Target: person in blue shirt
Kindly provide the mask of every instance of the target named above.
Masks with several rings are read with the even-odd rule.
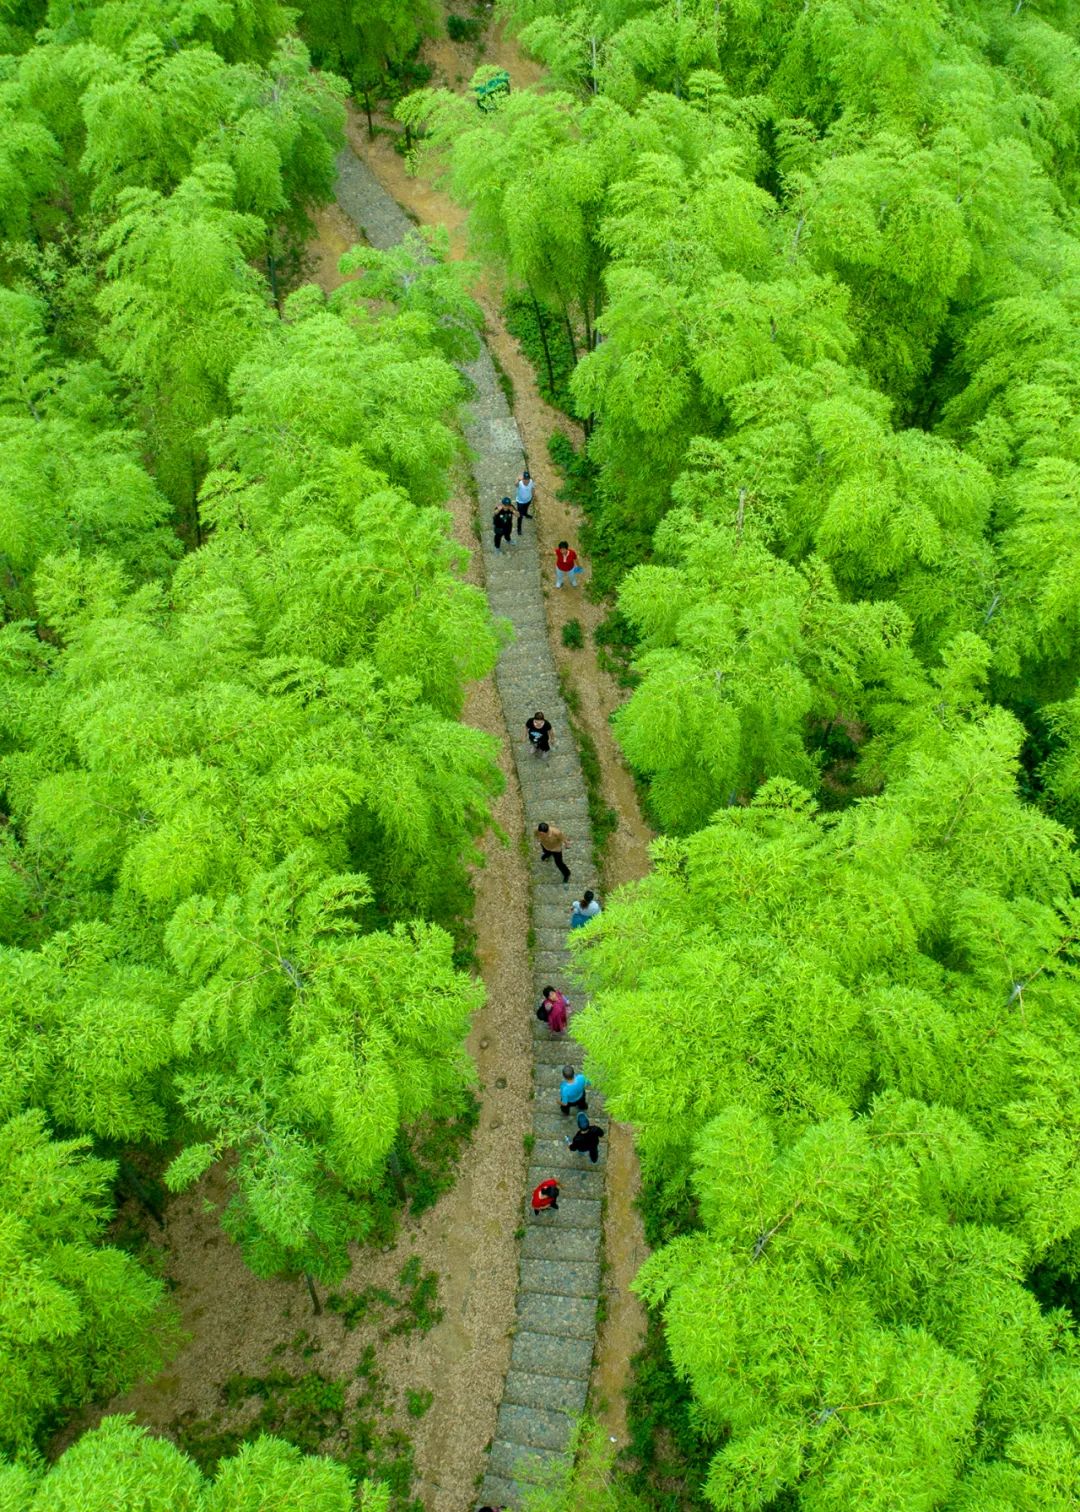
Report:
[[[529,511],[534,498],[534,483],[527,468],[517,480],[515,499],[517,511],[517,534],[521,536],[523,519],[530,517]]]
[[[560,1104],[563,1115],[567,1117],[572,1109],[587,1110],[586,1090],[591,1084],[581,1071],[576,1073],[572,1065],[565,1065],[562,1070],[562,1081],[560,1087]]]

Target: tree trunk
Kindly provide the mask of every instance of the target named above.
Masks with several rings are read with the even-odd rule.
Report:
[[[398,1201],[404,1204],[407,1194],[398,1148],[398,1140],[396,1140],[388,1155],[387,1162],[388,1169]]]
[[[572,323],[569,316],[568,310],[563,306],[564,320],[570,344],[574,365],[576,366],[579,359]]]
[[[276,259],[272,249],[272,245],[268,244],[267,259],[267,266],[272,295],[276,307],[280,314],[280,301],[277,278]]]
[[[120,1180],[130,1188],[140,1203],[160,1228],[165,1226],[162,1211],[130,1161],[121,1155],[118,1161]]]
[[[363,106],[368,125],[369,136],[369,140],[373,141],[375,137],[370,92],[366,86],[363,92]]]
[[[543,349],[548,376],[550,390],[554,395],[555,387],[555,382],[552,359],[547,337],[545,325],[539,304],[531,286],[529,286],[529,293],[534,312]]]
[[[318,1295],[313,1278],[310,1273],[305,1271],[304,1278],[312,1304],[315,1316],[320,1316],[323,1310]]]

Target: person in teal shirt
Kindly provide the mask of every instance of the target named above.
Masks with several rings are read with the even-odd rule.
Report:
[[[567,1117],[572,1109],[587,1110],[586,1090],[592,1083],[580,1072],[576,1072],[571,1065],[563,1066],[560,1090],[560,1104],[563,1115]]]

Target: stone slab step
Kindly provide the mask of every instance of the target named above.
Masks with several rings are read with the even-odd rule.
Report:
[[[565,1455],[555,1451],[518,1444],[497,1439],[493,1442],[489,1458],[489,1464],[494,1474],[528,1484],[542,1484],[555,1475],[565,1464]]]
[[[514,572],[511,556],[502,558],[487,550],[485,556],[488,575],[488,595],[491,608],[496,615],[510,620],[516,631],[514,646],[547,634],[546,618],[541,610],[530,603],[528,584],[519,578],[511,576]],[[509,645],[501,654],[506,657],[511,649]],[[496,676],[501,672],[501,660],[496,669]],[[522,689],[517,695],[522,698]]]
[[[603,1100],[590,1091],[587,1109],[574,1109],[564,1115],[560,1110],[558,1094],[554,1088],[534,1087],[534,1113],[553,1114],[563,1123],[564,1132],[572,1135],[576,1125],[576,1112],[585,1111],[592,1122],[596,1120],[605,1131],[607,1115],[604,1108]]]
[[[545,1411],[539,1408],[523,1407],[504,1403],[499,1410],[496,1427],[496,1440],[562,1452],[567,1448],[573,1425],[571,1417],[565,1413]]]
[[[564,939],[569,933],[570,906],[573,899],[555,901],[545,898],[537,901],[532,913],[533,925],[539,936],[543,931],[556,928]]]
[[[599,1123],[606,1133],[608,1116],[606,1112],[604,1100],[591,1088],[589,1089],[588,1106],[584,1109],[574,1109],[564,1115],[560,1108],[558,1091],[554,1088],[539,1086],[534,1080],[533,1095],[533,1115],[542,1114],[546,1116],[552,1115],[561,1121],[564,1133],[572,1133],[576,1125],[576,1113],[580,1111],[586,1112],[591,1121]],[[534,1128],[534,1137],[541,1137],[540,1131]]]
[[[555,1306],[551,1297],[541,1293],[522,1293],[517,1300],[518,1327],[531,1333],[552,1334],[593,1341],[596,1325],[597,1298],[559,1297]]]
[[[595,1262],[599,1259],[600,1229],[557,1229],[541,1224],[539,1220],[526,1228],[521,1245],[521,1256],[532,1259],[562,1260]]]
[[[568,973],[571,963],[571,956],[562,938],[545,938],[538,934],[536,938],[536,947],[533,960],[535,970],[539,973],[546,971]]]
[[[600,1290],[599,1266],[594,1262],[568,1261],[522,1258],[519,1265],[519,1291],[545,1293],[557,1299],[566,1296],[597,1297]]]
[[[537,1142],[550,1138],[562,1138],[573,1132],[575,1125],[574,1118],[568,1115],[565,1119],[546,1095],[542,1102],[533,1110],[532,1131]],[[597,1113],[594,1105],[600,1100],[590,1095],[590,1107],[588,1111],[591,1122],[599,1124],[604,1131],[605,1137],[600,1143],[601,1159],[603,1157],[608,1135],[607,1122]]]
[[[542,1061],[538,1056],[534,1069],[534,1079],[537,1085],[553,1090],[557,1089],[562,1079],[561,1074],[562,1061],[557,1053],[562,1041],[554,1043],[550,1048],[554,1053],[551,1059],[545,1057]],[[581,1065],[581,1052],[566,1046],[570,1052],[565,1058],[567,1064],[573,1063],[578,1070]],[[587,1092],[591,1095],[593,1090],[590,1086]]]
[[[543,1085],[553,1090],[557,1089],[562,1080],[561,1071],[563,1064],[574,1064],[576,1069],[580,1069],[582,1052],[575,1042],[564,1035],[543,1040],[534,1047],[534,1069],[537,1075],[544,1071]],[[591,1087],[586,1090],[591,1093]]]
[[[515,1405],[534,1406],[553,1411],[563,1411],[576,1416],[582,1414],[586,1402],[588,1386],[585,1380],[568,1379],[528,1373],[511,1368],[507,1374],[502,1401]]]
[[[538,1214],[532,1214],[529,1197],[525,1199],[526,1226],[565,1229],[582,1229],[600,1231],[602,1220],[600,1199],[591,1197],[581,1198],[564,1191],[556,1211],[545,1210]],[[543,1177],[539,1176],[528,1189],[530,1193]]]
[[[489,1473],[484,1478],[478,1497],[478,1505],[514,1508],[519,1507],[523,1492],[517,1483]]]
[[[587,1383],[591,1367],[594,1344],[593,1339],[520,1330],[513,1339],[510,1369],[536,1375],[551,1376],[567,1380],[580,1380]],[[553,1307],[557,1307],[561,1298],[549,1298]]]
[[[571,1150],[562,1138],[548,1139],[536,1138],[529,1160],[537,1166],[554,1170],[561,1176],[563,1171],[602,1170],[606,1162],[605,1141],[600,1141],[598,1162],[591,1162],[588,1155]],[[568,1119],[571,1129],[577,1128],[574,1119]]]

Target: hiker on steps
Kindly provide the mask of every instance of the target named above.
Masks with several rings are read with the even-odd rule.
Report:
[[[541,758],[550,755],[553,736],[553,730],[542,711],[537,711],[526,723],[526,738],[530,743],[534,756]]]
[[[569,1003],[563,994],[551,985],[544,987],[541,1001],[537,1009],[537,1017],[547,1024],[551,1033],[560,1034],[565,1032],[567,1026]]]
[[[532,1208],[534,1215],[547,1208],[558,1210],[559,1183],[553,1178],[547,1178],[534,1189],[531,1199]]]
[[[587,1110],[587,1088],[592,1084],[583,1073],[575,1071],[572,1065],[565,1065],[562,1070],[562,1079],[559,1091],[561,1112],[566,1117],[573,1108],[583,1112]]]
[[[517,534],[521,536],[523,520],[530,518],[529,511],[534,498],[534,484],[527,468],[517,480],[515,498],[517,510]]]
[[[541,848],[541,861],[553,860],[562,877],[564,886],[568,886],[571,874],[563,859],[562,851],[571,841],[558,829],[543,821],[538,824],[536,832]]]
[[[570,918],[570,930],[580,929],[601,912],[601,907],[592,890],[585,890],[580,901],[576,900],[572,903]]]
[[[572,1152],[587,1153],[592,1164],[598,1163],[599,1140],[604,1137],[604,1132],[597,1126],[591,1124],[587,1114],[582,1112],[577,1115],[577,1130],[573,1137],[566,1136],[566,1142]]]
[[[503,540],[510,546],[514,515],[509,496],[504,496],[493,515],[494,543],[494,549],[501,554],[501,544]]]

